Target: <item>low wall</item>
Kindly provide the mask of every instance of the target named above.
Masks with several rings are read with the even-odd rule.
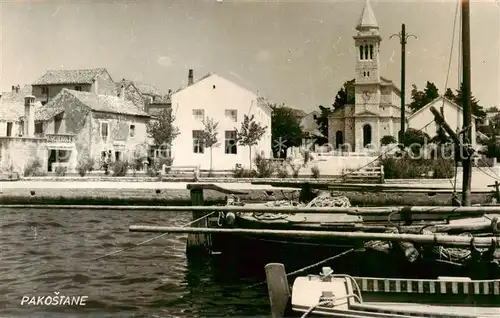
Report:
[[[0,204],[18,204],[71,205],[186,205],[191,205],[190,191],[186,189],[117,188],[37,188],[36,185],[27,189],[13,188],[4,188],[0,196]],[[294,198],[298,198],[300,192],[296,189],[276,190],[260,190],[245,190],[249,194],[239,196],[242,200],[249,201],[265,201],[270,200],[269,196],[273,196],[273,199],[280,200]],[[215,191],[207,190],[204,193],[205,203],[209,205],[225,203],[227,195]]]
[[[22,174],[26,165],[32,162],[35,158],[39,159],[42,166],[43,171],[47,171],[48,153],[46,145],[46,138],[8,137],[0,137],[0,170],[7,171],[14,171]]]
[[[31,187],[27,189],[17,188],[4,188],[0,196],[0,205],[13,204],[70,205],[186,205],[191,205],[190,192],[186,189],[118,188],[101,188],[97,189],[87,188],[41,188]],[[451,205],[452,193],[448,190],[441,191],[422,191],[413,193],[393,191],[384,192],[362,191],[333,191],[333,195],[340,195],[348,197],[353,206],[386,206],[419,205],[424,206]],[[300,192],[296,189],[277,190],[270,187],[269,189],[247,190],[249,194],[238,196],[245,201],[297,200]],[[205,190],[204,195],[206,205],[224,204],[226,200],[226,195],[215,191]],[[472,204],[485,204],[491,202],[492,193],[488,191],[472,192]]]

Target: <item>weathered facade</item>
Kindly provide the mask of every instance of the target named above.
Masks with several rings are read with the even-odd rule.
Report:
[[[115,96],[97,95],[92,93],[63,89],[61,93],[44,106],[28,108],[30,96],[26,97],[25,114],[23,118],[26,137],[34,137],[45,141],[45,153],[37,158],[43,160],[48,172],[53,172],[58,165],[67,167],[70,171],[74,171],[78,163],[89,158],[94,159],[97,170],[102,160],[132,160],[135,155],[147,156],[147,140],[146,126],[149,120],[149,115],[137,109],[131,102]],[[34,106],[34,96],[32,102]]]
[[[175,159],[174,164],[179,165],[198,165],[203,169],[210,169],[210,149],[204,147],[200,135],[204,128],[203,120],[209,117],[218,123],[218,145],[212,148],[212,159],[213,169],[234,169],[236,165],[249,166],[249,149],[236,144],[236,130],[240,128],[246,114],[250,116],[255,115],[255,121],[266,128],[265,134],[257,146],[252,147],[252,159],[256,153],[262,154],[269,159],[271,152],[271,109],[267,102],[252,92],[216,74],[208,74],[194,83],[191,70],[188,79],[188,86],[172,94],[172,107],[175,117],[174,125],[179,128],[180,134],[174,141],[172,147],[172,155]]]
[[[116,84],[118,93],[119,96],[124,95],[126,99],[132,101],[140,110],[148,113],[154,116],[166,108],[171,107],[170,92],[166,95],[156,87],[152,85],[137,82],[124,79]]]
[[[77,154],[77,161],[89,158],[99,161],[108,158],[112,160],[131,160],[135,151],[144,146],[148,142],[146,127],[150,117],[144,112],[137,109],[133,103],[120,97],[101,95],[96,95],[92,93],[73,91],[65,89],[51,103],[47,104],[43,111],[55,114],[62,109],[62,113],[44,118],[41,111],[39,115],[47,130],[51,132],[52,128],[62,130],[65,134],[75,136],[70,140],[74,143]]]
[[[32,93],[36,98],[36,100],[44,104],[56,97],[64,88],[72,90],[87,92],[92,92],[96,94],[116,96],[116,86],[107,70],[103,68],[97,68],[95,69],[71,70],[49,70],[32,84],[33,89]]]
[[[329,141],[332,146],[339,148],[344,145],[351,151],[359,151],[365,148],[379,148],[381,137],[388,135],[393,136],[397,139],[400,123],[400,101],[401,91],[389,80],[380,75],[380,59],[379,55],[381,39],[378,24],[369,2],[367,1],[356,29],[357,33],[354,37],[356,58],[354,88],[354,105],[347,105],[334,111],[329,118]]]

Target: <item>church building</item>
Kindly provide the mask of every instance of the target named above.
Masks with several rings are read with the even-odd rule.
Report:
[[[377,21],[370,4],[367,0],[356,28],[357,32],[354,37],[355,52],[356,56],[354,86],[352,90],[354,94],[354,104],[348,104],[333,111],[329,118],[329,143],[338,149],[343,145],[346,151],[361,151],[365,149],[380,149],[380,139],[385,136],[393,136],[397,141],[400,128],[400,101],[401,93],[394,83],[380,75],[380,46],[382,39]]]

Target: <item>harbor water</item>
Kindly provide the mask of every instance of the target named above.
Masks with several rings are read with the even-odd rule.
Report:
[[[137,247],[130,248],[135,244],[158,235],[158,233],[135,233],[127,231],[130,224],[181,226],[191,221],[190,213],[147,212],[135,211],[53,210],[2,209],[0,219],[0,316],[5,317],[221,317],[268,316],[269,308],[265,284],[252,288],[244,288],[262,281],[255,278],[214,275],[210,262],[187,262],[185,255],[186,234],[168,234]],[[54,303],[55,296],[79,299],[81,303],[71,305]],[[100,259],[96,258],[122,249],[128,250]],[[43,303],[34,302],[41,298]]]

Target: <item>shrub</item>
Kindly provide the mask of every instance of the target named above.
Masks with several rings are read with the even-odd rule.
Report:
[[[271,177],[275,169],[273,163],[268,160],[267,160],[261,155],[259,154],[258,153],[254,159],[254,162],[256,166],[257,172],[257,177],[262,178],[266,178]]]
[[[143,156],[139,156],[141,157],[134,157],[132,164],[132,169],[136,170],[134,171],[138,171],[142,170],[144,163],[144,161],[147,161],[147,157]]]
[[[172,164],[173,166],[174,159],[170,157],[164,157],[166,158],[161,157],[163,158],[156,159],[155,163],[158,167],[158,171],[162,171],[164,165],[168,167],[165,169],[165,173],[169,173],[171,169]]]
[[[55,172],[56,176],[65,176],[67,172],[67,170],[68,170],[66,166],[58,166],[55,168]]]
[[[23,175],[26,177],[35,176],[41,176],[45,174],[42,171],[42,164],[41,160],[37,157],[36,157],[25,166]]]
[[[382,146],[393,144],[397,142],[397,141],[394,136],[386,135],[382,137],[380,141]]]
[[[279,178],[288,178],[289,176],[289,174],[285,165],[284,166],[283,164],[278,167],[277,176]]]
[[[91,158],[82,158],[81,160],[76,167],[78,172],[81,177],[83,177],[85,176],[87,172],[89,172],[93,171],[94,165],[94,160]]]
[[[245,169],[241,168],[237,168],[233,170],[233,177],[236,178],[253,178],[257,176],[257,172],[254,170]]]
[[[436,158],[438,159],[414,159],[407,155],[404,155],[400,157],[386,157],[381,159],[381,163],[384,167],[384,177],[387,179],[406,179],[427,177],[431,172],[434,178],[450,178],[454,176],[455,169],[454,160],[450,159]]]
[[[318,167],[317,166],[313,166],[311,169],[311,173],[313,178],[319,178],[320,174],[320,171]]]
[[[301,165],[291,165],[291,166],[293,173],[292,172],[293,178],[298,178],[301,167]]]
[[[117,160],[113,163],[113,169],[112,167],[113,172],[113,176],[125,176],[127,173],[129,165],[127,161]]]

